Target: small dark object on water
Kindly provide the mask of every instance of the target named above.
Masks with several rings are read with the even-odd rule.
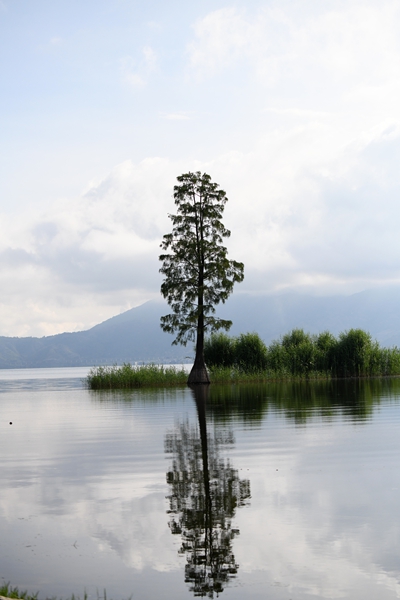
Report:
[[[12,425],[12,422],[9,422],[10,425]]]

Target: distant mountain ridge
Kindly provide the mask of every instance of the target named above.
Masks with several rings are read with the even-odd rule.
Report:
[[[148,302],[105,321],[85,331],[35,338],[0,337],[0,368],[85,366],[131,362],[149,362],[166,363],[187,362],[193,358],[193,346],[170,346],[174,336],[163,333],[160,327],[160,316],[168,313],[169,307],[162,300]],[[370,290],[347,296],[320,297],[296,293],[261,295],[234,294],[225,305],[218,307],[218,315],[234,321],[230,333],[236,335],[242,332],[256,331],[267,344],[294,328],[301,328],[312,333],[328,330],[335,335],[350,328],[361,328],[367,331],[384,346],[400,345],[400,286],[375,290]]]

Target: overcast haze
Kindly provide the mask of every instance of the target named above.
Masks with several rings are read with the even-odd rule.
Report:
[[[167,213],[175,211],[171,192],[177,175],[190,170],[206,171],[228,194],[224,222],[233,232],[228,244],[230,257],[245,262],[245,280],[234,293],[298,289],[320,294],[347,293],[400,282],[399,205],[400,111],[400,6],[397,1],[313,0],[289,1],[177,1],[71,0],[0,0],[1,159],[0,198],[0,335],[41,335],[84,329],[160,294],[159,245],[162,235],[171,229]]]

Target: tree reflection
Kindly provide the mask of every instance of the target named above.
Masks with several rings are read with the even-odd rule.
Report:
[[[232,543],[239,530],[232,527],[232,521],[237,507],[246,504],[250,497],[250,482],[239,478],[237,470],[233,469],[229,460],[220,456],[220,445],[233,443],[233,434],[231,430],[223,433],[217,431],[211,436],[207,434],[205,406],[208,393],[208,386],[198,385],[192,388],[193,396],[196,403],[198,418],[198,427],[190,425],[188,421],[178,424],[173,432],[166,434],[165,451],[173,455],[172,469],[167,472],[167,481],[171,488],[169,498],[170,529],[173,534],[181,535],[182,543],[179,553],[186,555],[185,578],[195,596],[207,596],[211,598],[223,591],[224,587],[236,574],[239,566],[236,562],[232,549]]]

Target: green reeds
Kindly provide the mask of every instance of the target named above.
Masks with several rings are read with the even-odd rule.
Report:
[[[121,366],[101,367],[95,367],[91,369],[86,379],[88,387],[93,390],[108,389],[131,389],[143,387],[160,387],[184,385],[187,382],[188,374],[183,367],[179,368],[172,366],[165,367],[153,364],[136,366],[126,363]]]
[[[204,351],[205,361],[210,371],[210,380],[214,383],[258,382],[290,380],[372,377],[400,375],[400,348],[381,348],[377,342],[372,340],[371,334],[359,329],[352,329],[341,334],[337,338],[327,331],[314,336],[296,328],[267,347],[256,333],[241,334],[237,337],[230,337],[223,333],[215,334],[206,340]],[[91,390],[110,389],[131,389],[143,387],[161,387],[186,385],[188,374],[184,368],[159,366],[154,364],[138,366],[124,364],[123,366],[99,367],[92,368],[87,377],[87,385]]]
[[[7,598],[22,600],[37,600],[38,592],[34,594],[30,594],[26,591],[22,591],[17,588],[19,587],[13,587],[8,583],[0,586],[0,596]],[[104,590],[102,596],[97,592],[97,600],[107,600],[106,590]],[[75,596],[74,593],[65,600],[81,600],[79,596]],[[85,590],[83,594],[82,600],[88,600],[88,595]],[[46,600],[56,600],[56,596],[51,596],[51,598]],[[131,600],[132,596],[127,599]]]
[[[330,372],[310,371],[306,373],[293,375],[288,370],[284,369],[277,370],[267,369],[263,370],[259,369],[253,369],[248,371],[242,368],[236,366],[230,367],[215,367],[210,368],[210,382],[217,384],[240,383],[260,383],[273,382],[290,381],[294,382],[312,379],[331,379]]]
[[[336,378],[382,376],[400,375],[400,351],[397,347],[391,348],[381,348],[377,342],[373,341],[370,334],[359,329],[353,329],[340,334],[338,338],[327,332],[312,336],[301,329],[295,329],[267,347],[256,333],[243,334],[238,337],[230,337],[225,334],[216,334],[207,339],[205,345],[205,360],[211,371],[211,380],[220,382],[247,381],[259,381],[277,379]]]
[[[27,600],[36,600],[39,593],[30,594],[26,591],[20,591],[17,587],[13,587],[8,583],[7,583],[0,586],[0,596],[8,598]]]

